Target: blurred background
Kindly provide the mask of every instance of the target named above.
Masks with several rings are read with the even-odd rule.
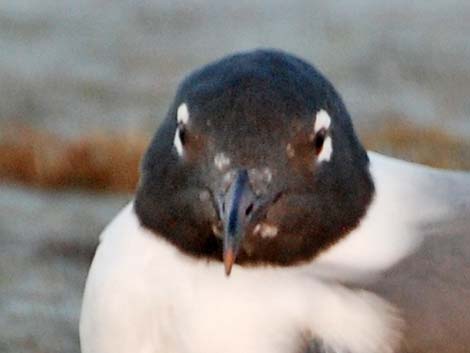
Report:
[[[230,2],[201,1],[83,1],[21,0],[0,2],[0,352],[79,353],[78,322],[81,298],[87,270],[101,229],[131,197],[138,177],[138,163],[149,139],[163,117],[179,80],[192,69],[232,52],[260,47],[275,47],[294,53],[313,63],[332,81],[344,98],[360,136],[368,148],[410,160],[440,167],[470,169],[470,3],[464,0],[415,2],[400,0],[316,1],[246,0]]]

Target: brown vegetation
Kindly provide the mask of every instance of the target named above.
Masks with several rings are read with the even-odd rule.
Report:
[[[115,134],[98,132],[75,139],[68,140],[57,135],[14,124],[3,125],[0,131],[0,180],[5,180],[43,187],[59,188],[70,187],[82,187],[96,190],[117,191],[133,191],[137,183],[140,159],[149,141],[149,136],[143,133]],[[409,160],[443,168],[470,169],[470,143],[434,128],[423,128],[400,118],[390,118],[376,126],[359,129],[362,140],[368,148]]]
[[[360,129],[360,136],[365,146],[369,149],[377,151],[403,159],[439,168],[454,169],[461,169],[470,170],[470,141],[460,138],[434,126],[430,127],[421,127],[401,117],[389,117],[377,124]]]
[[[148,137],[142,134],[106,134],[98,132],[72,140],[68,140],[47,132],[35,130],[27,127],[9,124],[1,129],[0,142],[0,179],[24,183],[37,186],[58,188],[69,187],[84,187],[98,190],[121,191],[133,191],[137,183],[140,159],[148,143]]]

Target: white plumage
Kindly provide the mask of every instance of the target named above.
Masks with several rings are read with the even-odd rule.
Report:
[[[423,192],[434,172],[432,169],[395,160],[371,152],[371,170],[376,186],[377,194],[365,218],[357,229],[308,265],[283,268],[243,268],[237,265],[231,278],[224,277],[221,263],[195,259],[185,255],[167,242],[141,227],[133,211],[132,203],[125,207],[105,230],[90,272],[85,292],[80,330],[83,353],[147,353],[166,352],[208,353],[215,352],[291,353],[298,342],[316,337],[337,352],[366,353],[389,353],[399,342],[402,327],[398,313],[391,305],[371,292],[341,285],[340,282],[359,283],[390,268],[410,253],[423,239],[418,227],[420,222],[442,216],[450,211]]]

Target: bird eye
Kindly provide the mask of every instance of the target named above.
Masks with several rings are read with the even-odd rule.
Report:
[[[186,137],[187,133],[185,126],[183,124],[179,124],[178,128],[178,136],[180,141],[182,145],[185,145],[186,141]]]
[[[177,123],[177,126],[174,138],[174,145],[179,156],[183,156],[183,146],[186,142],[187,138],[186,126],[189,120],[189,113],[187,105],[183,103],[177,108],[177,115],[176,119]]]
[[[312,141],[317,157],[317,162],[329,161],[333,152],[332,139],[328,132],[330,129],[331,122],[331,118],[327,111],[322,109],[317,112],[315,119],[314,130],[314,135]]]
[[[321,129],[321,130],[317,132],[313,140],[313,144],[315,151],[317,155],[320,154],[321,151],[323,147],[323,145],[325,141],[326,135],[326,131],[325,129]]]
[[[177,126],[175,134],[173,143],[179,156],[183,156],[183,147],[187,139],[187,135],[186,128],[183,123],[179,123]]]

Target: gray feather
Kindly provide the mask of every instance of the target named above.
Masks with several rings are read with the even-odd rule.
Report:
[[[424,241],[417,251],[387,272],[375,283],[370,288],[396,305],[402,312],[407,324],[404,346],[405,352],[420,353],[462,353],[470,350],[470,335],[468,334],[470,325],[470,173],[452,172],[418,167],[421,176],[416,187],[423,193],[423,210],[416,210],[416,216]],[[441,205],[446,211],[431,219],[426,216],[420,217],[421,214],[427,215],[426,208]]]

